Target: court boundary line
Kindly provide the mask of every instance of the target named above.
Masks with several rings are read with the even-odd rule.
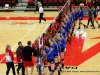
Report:
[[[33,29],[37,24],[35,24],[25,35],[18,41],[22,41]],[[13,50],[17,45],[19,43],[17,43],[13,46],[12,50],[13,52]],[[0,63],[4,60],[6,56],[4,56],[0,61]]]

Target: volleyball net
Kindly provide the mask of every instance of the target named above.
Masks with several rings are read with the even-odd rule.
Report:
[[[63,11],[67,14],[69,11],[70,13],[69,8],[70,4],[70,0],[69,0],[63,5],[65,6],[59,6],[58,9],[58,13],[57,14],[51,22],[49,26],[46,27],[42,33],[38,38],[39,47],[38,52],[38,63],[37,61],[38,65],[38,68],[39,72],[38,70],[39,75],[44,75],[44,69],[42,64],[42,60],[41,57],[42,59],[42,54],[41,50],[43,50],[44,44],[44,36],[48,33],[46,32],[50,25],[55,22],[55,21],[58,17],[61,12]]]

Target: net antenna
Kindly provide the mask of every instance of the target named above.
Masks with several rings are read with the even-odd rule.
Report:
[[[71,9],[71,5],[70,0],[68,0],[68,12],[71,12],[70,7]]]

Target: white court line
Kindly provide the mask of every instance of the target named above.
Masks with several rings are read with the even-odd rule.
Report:
[[[18,41],[22,41],[33,29],[36,25],[34,25],[25,35]],[[12,49],[12,50],[16,47],[18,43],[16,43]],[[0,61],[1,62],[5,59],[5,55]]]
[[[85,46],[86,44],[88,48],[90,48],[89,44],[84,42]]]

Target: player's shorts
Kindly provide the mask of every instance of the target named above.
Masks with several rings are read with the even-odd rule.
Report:
[[[61,51],[64,52],[65,52],[65,48],[61,48]]]
[[[54,58],[57,58],[58,56],[58,54],[54,54]]]
[[[97,15],[94,15],[94,18],[97,18]]]
[[[52,65],[54,63],[54,59],[47,59],[47,62],[50,62]]]
[[[24,67],[29,67],[34,66],[34,65],[33,61],[24,61]]]

